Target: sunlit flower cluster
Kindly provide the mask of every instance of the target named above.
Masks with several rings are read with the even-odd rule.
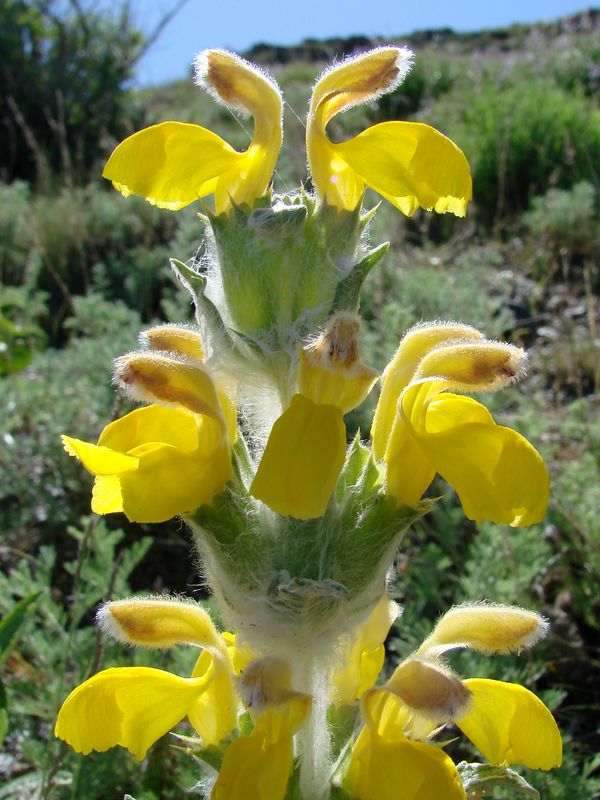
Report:
[[[283,800],[293,775],[299,798],[327,797],[330,787],[360,800],[430,800],[467,798],[457,768],[434,738],[447,724],[456,724],[491,763],[548,769],[561,763],[560,737],[550,711],[524,687],[478,678],[460,679],[447,664],[446,653],[464,647],[490,654],[524,650],[546,635],[547,623],[531,611],[489,604],[459,606],[446,613],[423,644],[397,667],[387,682],[375,685],[384,664],[384,641],[399,611],[386,594],[387,573],[405,530],[435,502],[423,498],[437,473],[454,488],[468,518],[522,527],[542,520],[548,503],[549,475],[539,453],[518,432],[497,423],[471,393],[501,390],[523,375],[526,357],[518,346],[490,340],[472,326],[444,321],[418,325],[405,333],[382,375],[362,360],[359,303],[361,284],[386,248],[367,249],[363,236],[370,214],[361,214],[368,186],[409,216],[419,208],[463,216],[471,197],[471,177],[464,153],[441,133],[422,123],[388,122],[372,126],[348,141],[333,143],[326,127],[338,113],[397,88],[411,67],[411,52],[386,46],[343,62],[324,73],[315,85],[308,112],[307,154],[315,194],[271,195],[270,183],[282,140],[282,96],[274,81],[232,53],[208,50],[196,59],[196,80],[219,101],[252,116],[255,130],[247,151],[238,152],[216,134],[196,125],[167,121],[136,133],[116,148],[103,173],[124,195],[137,194],[171,211],[213,194],[214,211],[203,205],[210,264],[172,264],[196,303],[196,324],[155,326],[140,336],[140,349],[115,359],[114,382],[127,397],[145,405],[108,424],[95,444],[64,436],[64,448],[95,476],[91,509],[100,514],[123,512],[131,522],[158,523],[180,515],[188,524],[229,633],[219,633],[201,605],[162,597],[115,601],[100,608],[97,621],[105,633],[125,643],[153,649],[188,644],[201,650],[189,678],[143,666],[100,671],[68,695],[59,716],[55,734],[83,753],[122,745],[141,761],[154,741],[187,717],[197,736],[186,745],[201,759],[210,747],[207,790],[213,800]],[[369,440],[348,442],[345,416],[362,404],[378,382],[380,391]],[[334,764],[330,748],[328,720],[360,702],[360,711]]]

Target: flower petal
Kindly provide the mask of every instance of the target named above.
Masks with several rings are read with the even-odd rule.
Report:
[[[401,394],[411,380],[422,358],[431,350],[442,343],[453,340],[483,339],[483,334],[470,326],[449,322],[447,323],[419,324],[410,329],[402,339],[394,355],[384,371],[381,380],[381,389],[380,398],[376,408],[371,430],[374,457],[379,460],[383,458],[393,424],[398,412],[397,404]]]
[[[239,704],[234,687],[231,665],[216,657],[210,651],[206,650],[201,653],[192,675],[193,679],[212,674],[212,679],[207,688],[187,711],[190,722],[201,737],[205,746],[216,745],[231,733],[236,724],[238,707]]]
[[[216,179],[244,161],[244,155],[237,152],[225,141],[209,130],[192,124],[169,121],[142,130],[129,137],[114,150],[105,167],[103,173],[123,195],[137,194],[159,207],[176,210],[214,191]]]
[[[198,415],[207,416],[220,422],[224,430],[225,424],[214,381],[209,373],[200,365],[187,359],[159,352],[136,351],[115,359],[114,379],[121,390],[136,400],[162,405],[179,407]],[[157,441],[164,441],[162,437]]]
[[[365,185],[359,174],[338,156],[337,147],[327,137],[326,129],[329,122],[336,114],[354,105],[364,103],[392,90],[404,79],[412,64],[412,52],[405,48],[383,47],[365,53],[336,65],[321,76],[313,90],[307,123],[306,145],[311,176],[317,192],[323,200],[340,209],[353,209],[361,202]]]
[[[462,151],[449,139],[431,127],[423,124],[391,121],[372,126],[349,141],[335,145],[336,152],[362,179],[369,186],[387,199],[406,215],[411,216],[417,208],[434,209],[439,213],[450,212],[463,217],[472,195],[472,186],[469,165]]]
[[[97,613],[96,621],[103,630],[119,641],[138,646],[162,649],[180,644],[189,644],[208,649],[215,653],[225,655],[226,647],[209,614],[197,603],[164,598],[152,598],[143,597],[109,602],[104,604]]]
[[[549,492],[549,476],[541,456],[525,438],[511,429],[496,425],[485,408],[474,400],[450,394],[440,394],[431,404],[427,404],[426,382],[409,387],[403,395],[402,408],[415,421],[421,412],[425,411],[425,430],[418,423],[411,429],[422,449],[438,473],[456,489],[466,515],[477,522],[488,520],[495,523],[522,526],[534,524],[542,519],[547,507]]]
[[[491,764],[521,764],[534,769],[548,770],[561,765],[562,759],[562,746],[560,734],[553,716],[543,703],[532,692],[517,684],[476,678],[463,681],[473,694],[471,707],[466,716],[456,721],[457,725],[482,753]]]
[[[219,772],[219,776],[211,794],[211,800],[282,800],[285,794],[292,764],[293,745],[291,736],[284,737],[273,743],[266,742],[263,732],[254,732],[248,736],[235,740],[227,749]]]
[[[211,800],[282,800],[285,794],[292,765],[293,751],[293,736],[307,717],[311,706],[311,697],[289,688],[289,665],[276,659],[265,658],[256,662],[247,669],[242,677],[242,683],[252,683],[244,687],[254,701],[250,707],[254,728],[250,735],[236,740],[226,750],[218,778],[211,795]]]
[[[157,669],[142,667],[114,668],[102,671],[79,686],[67,697],[59,713],[55,728],[55,735],[69,744],[78,752],[87,754],[93,750],[104,751],[116,745],[123,745],[139,760],[143,759],[150,746],[182,719],[198,696],[205,690],[207,679],[185,679]]]
[[[361,732],[354,746],[344,784],[360,800],[397,800],[401,793],[403,800],[466,800],[466,795],[455,766],[451,759],[440,749],[431,745],[405,739],[391,742],[387,741],[366,726]]]
[[[432,632],[418,649],[417,654],[422,654],[426,657],[436,657],[452,649],[467,647],[483,653],[507,653],[531,647],[546,635],[550,624],[539,614],[519,607],[488,604],[484,603],[476,604],[465,603],[450,609],[439,621]]]
[[[190,452],[198,448],[198,436],[197,417],[183,410],[152,405],[133,411],[105,427],[97,444],[125,453],[140,445],[151,442],[159,442],[170,445],[185,452]]]
[[[159,444],[147,446],[143,452],[137,449],[140,459],[139,469],[134,473],[124,473],[121,477],[121,488],[123,499],[123,510],[130,521],[143,522],[162,522],[180,514],[190,512],[205,504],[210,505],[216,495],[222,491],[232,474],[230,453],[228,444],[224,443],[207,458],[199,451],[184,453],[171,446]]]
[[[392,427],[384,457],[386,465],[386,492],[397,500],[399,506],[416,507],[420,499],[431,483],[436,471],[428,456],[419,443],[402,417],[398,415]]]
[[[84,465],[92,474],[101,476],[118,474],[128,471],[137,470],[139,465],[139,459],[114,450],[106,446],[99,446],[63,435],[62,440],[64,448],[69,455],[79,458]]]
[[[118,475],[101,475],[96,477],[92,492],[91,510],[95,513],[101,515],[110,513],[123,512],[123,500],[121,488],[121,483]]]
[[[292,398],[290,406],[274,423],[256,475],[250,490],[251,494],[278,513],[302,519],[310,519],[324,514],[344,462],[346,439],[341,410],[333,405],[317,405],[302,395],[298,394]]]
[[[383,665],[385,654],[384,642],[393,623],[399,612],[398,606],[387,597],[383,597],[368,617],[354,633],[352,646],[349,653],[344,653],[345,668],[333,673],[332,682],[334,693],[334,699],[337,705],[351,705],[355,700],[360,698],[367,689],[373,685]]]

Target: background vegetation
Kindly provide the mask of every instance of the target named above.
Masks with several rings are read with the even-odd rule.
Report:
[[[195,765],[163,739],[140,766],[120,749],[80,759],[51,735],[56,712],[68,689],[102,666],[137,663],[138,654],[102,640],[91,625],[98,602],[138,591],[170,591],[201,597],[200,579],[188,561],[188,537],[179,524],[137,526],[120,517],[95,519],[89,513],[90,478],[59,446],[61,431],[93,440],[110,418],[127,410],[110,388],[111,358],[135,346],[138,330],[155,321],[191,319],[190,301],[170,279],[167,255],[189,259],[200,245],[201,227],[192,208],[173,214],[116,194],[97,177],[112,146],[128,131],[169,118],[203,123],[242,148],[250,138],[241,124],[186,81],[141,92],[131,91],[128,80],[144,41],[126,18],[66,12],[60,3],[4,0],[0,13],[0,125],[4,146],[0,152],[0,471],[0,616],[0,732],[5,734],[0,761],[0,798],[116,799],[130,792],[139,800],[179,798],[197,779]],[[446,498],[410,534],[398,559],[393,591],[406,610],[389,641],[390,664],[411,651],[441,612],[456,601],[483,598],[535,607],[552,619],[551,637],[528,656],[485,659],[466,654],[460,665],[462,673],[519,680],[536,689],[554,710],[566,741],[565,766],[557,772],[532,778],[547,799],[589,800],[600,792],[597,670],[600,627],[600,345],[598,295],[600,288],[600,12],[590,12],[551,24],[461,35],[448,31],[427,31],[406,42],[417,50],[416,66],[399,92],[336,120],[331,135],[342,137],[375,121],[407,117],[436,125],[463,147],[472,165],[476,198],[466,221],[418,213],[410,221],[383,205],[370,228],[373,241],[391,238],[393,248],[369,280],[365,301],[367,361],[383,368],[406,327],[424,318],[459,319],[529,348],[531,369],[519,388],[487,399],[498,419],[519,429],[541,449],[553,474],[552,502],[545,522],[526,530],[469,523],[445,484],[433,487]],[[286,142],[274,181],[278,191],[305,180],[302,121],[312,82],[326,61],[374,43],[359,37],[348,41],[306,42],[293,49],[258,44],[247,57],[268,65],[285,91]],[[192,668],[189,652],[154,654],[154,662],[185,675]],[[354,416],[353,425],[368,429],[368,409]]]

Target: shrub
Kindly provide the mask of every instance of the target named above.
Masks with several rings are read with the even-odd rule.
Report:
[[[567,92],[546,83],[523,81],[511,86],[484,83],[470,94],[452,92],[437,109],[435,114],[447,122],[442,129],[463,147],[473,169],[474,191],[479,217],[484,224],[489,225],[527,209],[532,199],[552,188],[570,188],[578,182],[596,177],[600,160],[600,111],[581,95]]]
[[[22,178],[47,186],[50,173],[62,171],[70,181],[85,179],[98,158],[104,156],[106,138],[121,138],[130,126],[130,118],[137,115],[127,83],[142,45],[141,35],[131,26],[126,2],[122,4],[120,15],[62,3],[58,0],[43,2],[27,0],[3,0],[0,32],[0,50],[3,55],[0,71],[0,126],[3,142],[0,170],[7,179]]]

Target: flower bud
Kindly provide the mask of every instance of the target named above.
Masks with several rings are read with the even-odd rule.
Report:
[[[378,373],[364,364],[360,359],[359,344],[361,329],[360,316],[346,312],[339,312],[330,318],[324,331],[307,345],[300,350],[300,366],[298,379],[300,392],[318,405],[334,405],[341,409],[344,415],[362,403],[378,377]]]

